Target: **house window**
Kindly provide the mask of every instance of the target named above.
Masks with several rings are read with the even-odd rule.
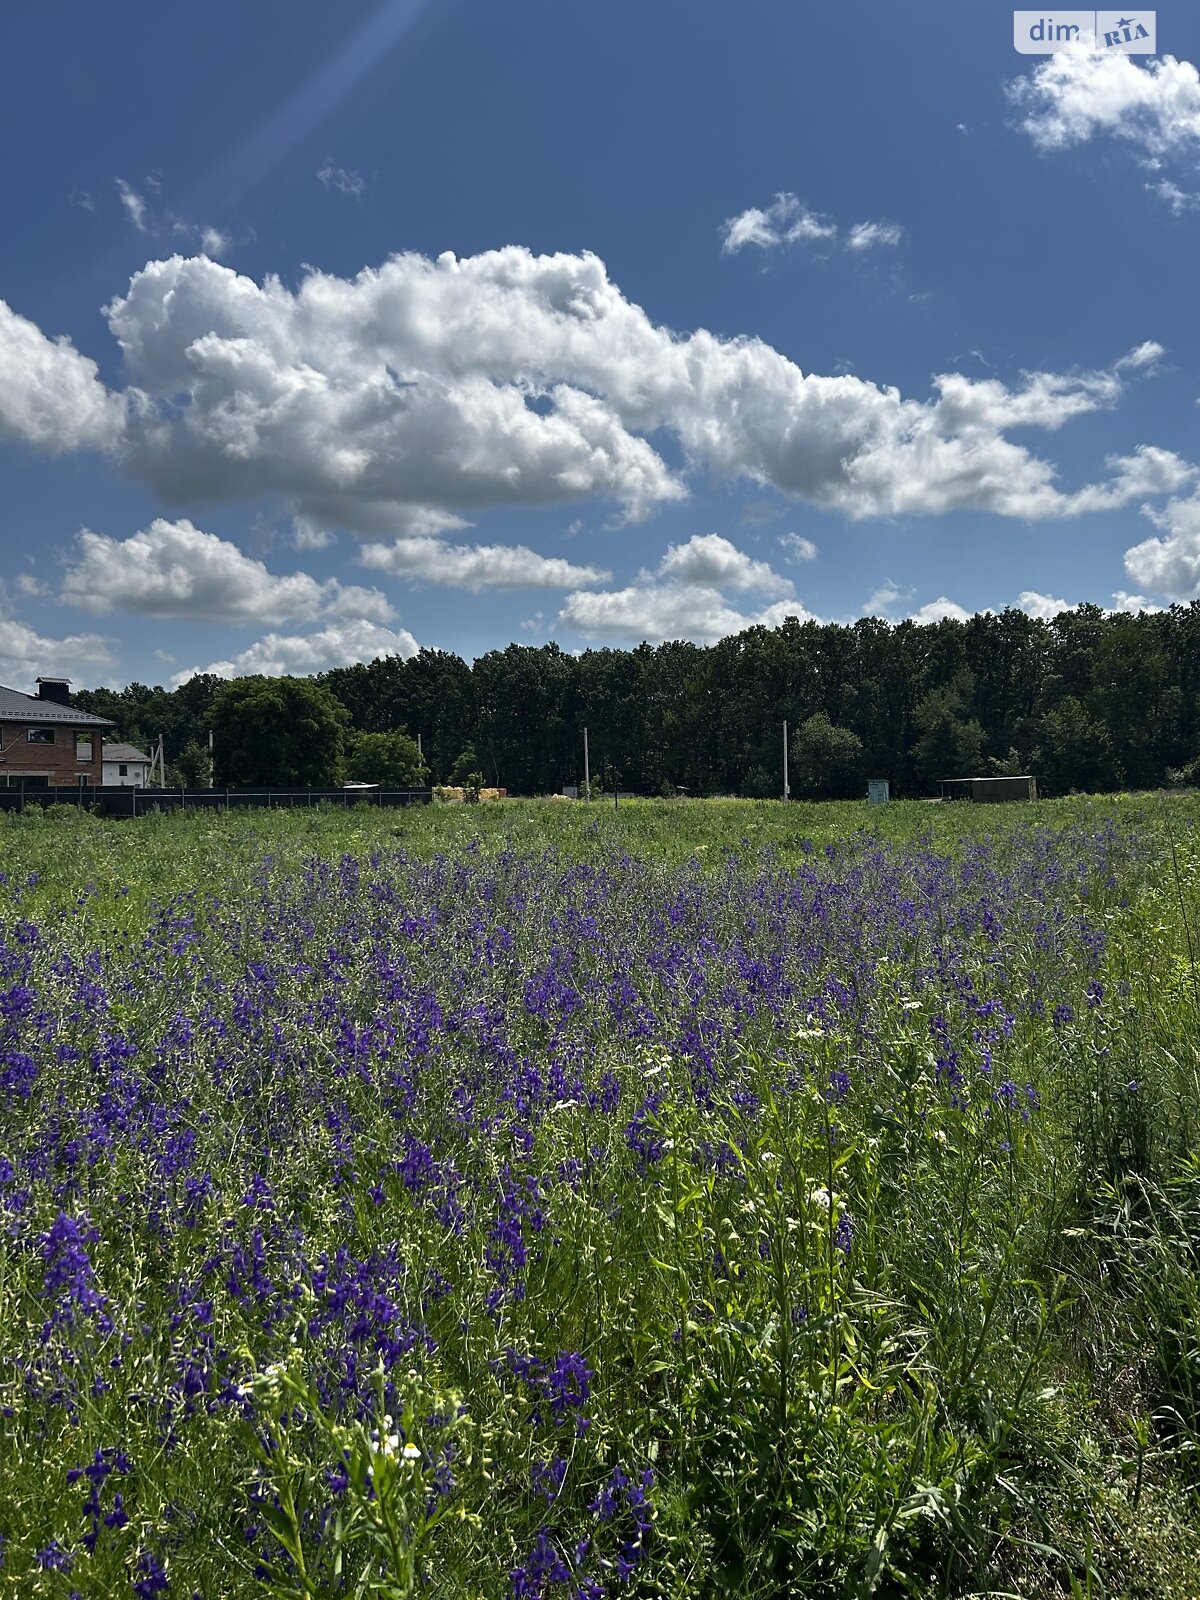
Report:
[[[92,737],[90,733],[77,733],[76,738],[76,760],[82,762],[90,762],[92,758]]]
[[[128,774],[128,765],[124,763],[120,763],[118,766],[118,772],[120,777],[126,777]]]
[[[55,743],[55,729],[44,727],[32,727],[27,730],[27,741],[31,744],[47,745]]]

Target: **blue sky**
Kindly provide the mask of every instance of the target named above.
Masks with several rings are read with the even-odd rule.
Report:
[[[39,671],[67,672],[78,684],[177,681],[194,670],[304,672],[428,644],[473,656],[514,640],[573,649],[685,636],[701,642],[781,616],[927,618],[1019,604],[1039,615],[1082,601],[1136,609],[1200,595],[1200,335],[1195,312],[1200,196],[1200,13],[1181,5],[1157,12],[1158,57],[1016,54],[1011,9],[982,3],[796,5],[793,0],[613,0],[592,8],[540,0],[272,0],[191,8],[59,1],[0,12],[0,550],[0,681],[26,689]]]

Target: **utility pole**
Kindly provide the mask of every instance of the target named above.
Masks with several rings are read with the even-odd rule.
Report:
[[[208,732],[209,769],[208,770],[208,787],[212,788],[214,784],[214,753],[213,731],[211,728]]]
[[[785,719],[783,725],[783,798],[785,802],[789,799],[790,792],[788,772],[788,725]]]
[[[590,801],[590,779],[588,733],[586,724],[583,728],[584,774],[584,782],[585,798]]]

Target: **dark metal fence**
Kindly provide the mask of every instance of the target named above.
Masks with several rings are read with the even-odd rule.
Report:
[[[14,785],[0,788],[0,811],[21,811],[32,805],[64,804],[110,816],[135,817],[149,813],[187,809],[229,810],[253,807],[276,809],[330,804],[348,807],[360,804],[388,807],[432,803],[432,789],[369,789],[365,790],[268,788],[208,789],[155,789],[120,786],[81,786],[35,787]]]

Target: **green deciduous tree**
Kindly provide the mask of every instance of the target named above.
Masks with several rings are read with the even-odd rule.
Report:
[[[445,782],[454,756],[475,733],[475,690],[471,669],[459,656],[426,647],[407,660],[395,655],[331,670],[318,679],[348,708],[354,728],[367,732],[388,732],[402,728],[421,738],[422,752],[436,783]]]
[[[974,683],[969,672],[960,669],[949,682],[928,691],[916,708],[913,719],[918,735],[913,753],[919,781],[925,787],[942,778],[978,776],[982,764],[983,730],[979,722],[967,714]]]
[[[176,759],[175,768],[182,784],[187,787],[208,787],[212,780],[212,762],[207,745],[193,739],[187,743]]]
[[[1094,606],[1078,606],[1047,621],[1013,610],[928,625],[865,617],[851,627],[787,619],[777,628],[755,625],[707,647],[679,642],[567,654],[555,644],[488,651],[469,665],[458,656],[425,648],[409,659],[393,656],[332,670],[316,681],[337,695],[358,733],[418,732],[435,783],[445,782],[468,742],[474,752],[463,774],[479,773],[519,794],[547,793],[582,779],[583,728],[587,727],[593,781],[606,760],[620,769],[623,787],[644,796],[675,791],[777,795],[781,788],[781,723],[794,735],[813,717],[824,717],[819,748],[793,753],[793,789],[818,793],[854,793],[866,777],[889,778],[895,795],[929,794],[940,777],[1031,770],[1047,794],[1128,785],[1146,789],[1187,768],[1200,750],[1200,607],[1200,601],[1159,613],[1110,615]],[[134,682],[123,690],[80,690],[74,703],[113,720],[114,736],[149,749],[162,733],[168,765],[175,771],[198,766],[188,745],[205,747],[222,681],[202,674],[173,691]],[[257,781],[286,781],[294,753],[268,744],[247,767]],[[832,749],[827,728],[862,742],[859,767]],[[317,770],[330,770],[324,749]]]
[[[479,767],[479,759],[473,744],[467,744],[451,764],[448,781],[452,785],[459,786],[471,783],[483,784],[483,777]]]
[[[1034,763],[1042,791],[1049,795],[1064,794],[1076,789],[1087,791],[1110,787],[1115,779],[1111,743],[1107,728],[1088,713],[1083,704],[1072,695],[1041,717]]]
[[[797,731],[791,743],[791,764],[790,784],[793,792],[812,798],[846,798],[856,794],[861,786],[863,745],[857,735],[847,728],[834,725],[823,711],[808,718]]]
[[[348,780],[376,784],[396,788],[411,788],[423,786],[429,774],[416,741],[400,730],[389,732],[353,733],[349,736],[345,765],[345,775]]]
[[[281,787],[323,787],[341,781],[348,713],[328,689],[310,679],[256,676],[233,680],[219,692],[210,710],[215,736],[216,782],[220,785],[273,785]]]

